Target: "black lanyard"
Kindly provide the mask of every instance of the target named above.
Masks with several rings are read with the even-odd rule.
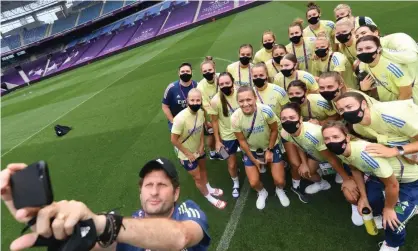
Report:
[[[304,39],[303,41],[303,50],[306,69],[308,72],[308,62],[306,50],[305,43]],[[292,43],[293,54],[296,56],[297,56],[296,53],[294,44]]]
[[[401,174],[399,182],[401,182],[403,177],[404,171],[404,165],[401,160],[397,157],[396,157],[399,162],[399,163],[401,167],[401,171],[400,176]]]
[[[284,79],[283,77],[283,85],[285,90],[287,90],[286,85],[286,78],[283,74]],[[298,70],[294,70],[296,71],[296,76],[295,80],[298,80]]]
[[[263,100],[260,95],[257,89],[255,91],[261,103],[264,104]]]
[[[274,68],[277,74],[278,73],[280,72],[275,65],[273,61],[275,60],[273,58],[272,61],[272,65]]]
[[[327,72],[331,71],[330,70],[330,66],[331,62],[334,52],[332,53],[331,54],[328,61]]]

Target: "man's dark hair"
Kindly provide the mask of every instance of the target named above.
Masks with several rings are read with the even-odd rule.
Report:
[[[191,71],[192,69],[192,65],[190,63],[186,62],[185,62],[181,64],[178,69],[180,70],[183,66],[187,66],[190,67]]]

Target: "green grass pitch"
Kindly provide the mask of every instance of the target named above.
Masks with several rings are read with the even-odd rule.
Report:
[[[275,32],[279,42],[288,44],[287,27],[295,17],[305,17],[306,2],[271,2],[137,48],[24,88],[2,98],[1,106],[2,130],[2,169],[10,162],[32,162],[43,159],[49,163],[51,171],[56,200],[69,199],[82,200],[97,212],[123,206],[122,212],[127,215],[138,209],[139,203],[137,182],[139,169],[145,161],[158,156],[165,156],[178,163],[170,143],[166,120],[161,110],[161,99],[166,86],[177,77],[177,66],[184,61],[190,61],[194,67],[194,79],[199,81],[202,77],[199,70],[200,63],[207,54],[215,57],[218,72],[223,71],[229,62],[238,60],[237,49],[241,43],[252,43],[257,50],[261,47],[260,38],[263,31],[269,29]],[[310,204],[303,204],[289,191],[290,207],[284,209],[274,195],[271,175],[265,174],[262,179],[270,193],[265,210],[260,212],[255,208],[256,192],[250,191],[228,250],[238,251],[245,250],[290,250],[294,251],[313,250],[329,251],[334,250],[378,250],[377,243],[383,239],[382,230],[377,238],[369,236],[363,227],[356,227],[350,222],[351,208],[343,198],[339,186],[332,181],[332,189],[315,195]],[[181,167],[177,165],[181,178],[181,199],[191,199],[197,202],[206,213],[209,219],[212,242],[210,250],[216,250],[236,203],[231,195],[231,183],[225,162],[208,161],[209,178],[213,186],[224,188],[228,205],[224,211],[217,210],[200,195],[192,180]],[[355,15],[368,15],[377,23],[383,33],[405,32],[418,39],[418,32],[416,18],[417,2],[350,2]],[[12,240],[19,235],[22,225],[14,222],[2,203],[2,249],[7,250]],[[400,250],[416,251],[418,246],[418,221],[414,218],[408,225],[407,245]],[[52,127],[57,123],[71,126],[75,129],[63,138],[56,138]],[[324,19],[333,20],[332,10],[339,2],[320,2]],[[246,179],[241,171],[241,180]]]

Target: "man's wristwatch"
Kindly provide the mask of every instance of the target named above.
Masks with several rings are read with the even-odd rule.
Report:
[[[401,146],[396,146],[396,147],[398,151],[400,156],[403,156],[405,153],[404,148]]]

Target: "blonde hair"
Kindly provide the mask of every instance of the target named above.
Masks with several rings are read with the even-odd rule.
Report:
[[[346,4],[338,4],[334,9],[334,13],[339,10],[344,9],[348,9],[349,13],[351,14],[352,11],[350,6]]]
[[[206,64],[211,64],[215,70],[215,62],[213,61],[213,57],[211,56],[205,56],[205,58],[202,62],[200,66],[202,68],[203,65]]]
[[[322,31],[317,34],[317,38],[316,41],[326,41],[328,44],[328,46],[330,42],[328,37],[325,31]]]
[[[351,30],[354,29],[354,25],[350,18],[346,17],[345,17],[340,20],[336,22],[336,26],[348,26]]]
[[[262,38],[261,42],[263,43],[263,39],[264,35],[271,35],[273,37],[274,41],[276,41],[276,37],[273,31],[269,30],[267,30],[263,32]]]
[[[295,19],[291,24],[290,24],[288,28],[289,28],[288,30],[288,32],[290,28],[297,26],[301,29],[301,32],[303,32],[303,26],[304,20],[300,18]]]

